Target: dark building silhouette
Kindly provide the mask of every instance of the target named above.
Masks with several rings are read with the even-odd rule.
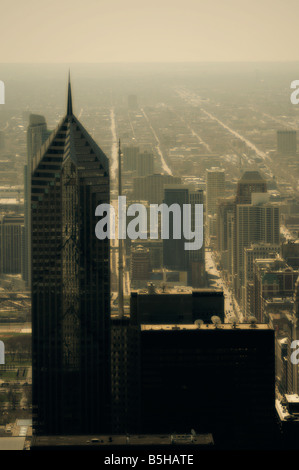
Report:
[[[274,443],[275,433],[275,379],[274,330],[267,325],[255,325],[241,324],[236,327],[228,324],[220,325],[216,328],[210,325],[181,325],[141,325],[139,342],[140,354],[140,433],[180,431],[182,433],[194,428],[197,433],[212,433],[217,448],[266,448]]]
[[[62,121],[48,139],[44,148],[33,158],[31,183],[32,259],[32,325],[33,347],[33,421],[35,434],[82,434],[106,432],[109,412],[110,380],[110,308],[109,239],[99,241],[95,235],[95,208],[102,203],[109,203],[109,167],[107,158],[74,115],[72,108],[71,86],[69,81],[67,111]]]
[[[26,282],[28,286],[31,279],[31,213],[30,209],[31,193],[31,171],[33,158],[39,151],[50,135],[51,131],[47,129],[47,125],[44,116],[34,114],[30,114],[29,119],[29,123],[27,131],[27,162],[24,168],[24,197],[25,225],[25,248],[24,257],[23,278]]]
[[[267,193],[267,183],[261,175],[259,171],[245,171],[239,181],[237,187],[236,204],[251,204],[252,200],[251,197],[252,193]]]
[[[164,189],[164,203],[169,207],[175,204],[175,205],[179,206],[181,220],[180,224],[181,236],[175,239],[174,217],[174,213],[170,211],[169,214],[169,238],[163,240],[163,265],[169,269],[187,270],[189,266],[189,252],[183,248],[186,241],[183,235],[183,205],[188,204],[189,202],[189,189],[180,185],[167,186]]]
[[[142,291],[135,291],[131,292],[130,304],[131,320],[131,324],[192,324],[197,320],[203,320],[204,323],[211,323],[211,316],[217,315],[224,322],[224,296],[222,290],[205,288],[207,289],[196,289],[191,292],[185,292],[183,293],[175,291],[170,292],[168,291],[162,293],[161,289],[152,293],[145,293]]]

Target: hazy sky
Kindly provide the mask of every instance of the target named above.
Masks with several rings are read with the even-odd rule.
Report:
[[[62,62],[66,63],[79,62],[116,62],[215,61],[282,61],[297,60],[299,0],[98,0],[0,0],[0,18],[1,62]]]

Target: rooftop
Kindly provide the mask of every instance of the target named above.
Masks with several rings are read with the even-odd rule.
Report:
[[[65,436],[35,436],[32,443],[32,447],[53,446],[121,446],[126,445],[130,446],[143,445],[170,445],[183,444],[191,445],[213,445],[214,442],[211,434],[206,434],[192,435],[186,434],[176,435],[162,435],[159,434],[155,435],[101,435]]]
[[[213,324],[203,324],[199,327],[194,324],[151,324],[147,325],[142,323],[141,330],[144,331],[157,330],[155,331],[164,330],[207,330],[211,331],[216,329]],[[230,330],[234,329],[239,330],[273,330],[268,324],[255,324],[253,328],[251,324],[237,323],[236,328],[233,328],[232,324],[228,323],[222,323],[217,325],[217,330]]]

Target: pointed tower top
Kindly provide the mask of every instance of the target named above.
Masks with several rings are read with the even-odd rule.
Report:
[[[70,79],[70,72],[69,70],[68,85],[68,91],[67,108],[67,115],[69,116],[73,115],[72,102],[71,82]]]

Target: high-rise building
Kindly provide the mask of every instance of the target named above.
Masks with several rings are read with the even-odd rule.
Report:
[[[296,282],[299,274],[299,271],[288,266],[284,259],[279,258],[271,259],[256,259],[254,262],[254,271],[253,275],[254,289],[253,297],[254,299],[254,311],[252,312],[257,319],[262,322],[266,321],[264,309],[264,304],[265,300],[282,297],[288,297],[293,296]]]
[[[148,151],[143,151],[145,152],[140,153],[137,158],[137,175],[140,176],[147,176],[153,174],[154,174],[154,157],[152,153]]]
[[[204,225],[202,228],[203,232],[203,243],[202,247],[198,250],[190,250],[188,253],[189,260],[190,282],[193,288],[204,287],[205,283],[205,230]],[[195,229],[195,204],[202,204],[205,209],[204,194],[203,190],[189,190],[189,203],[191,206],[191,223],[192,231],[196,230]]]
[[[279,205],[269,202],[270,196],[267,192],[267,184],[258,171],[245,171],[237,186],[237,193],[234,208],[233,215],[231,219],[233,224],[231,233],[232,237],[229,247],[228,256],[232,258],[230,262],[231,268],[233,289],[238,300],[241,300],[244,295],[244,289],[242,290],[244,283],[244,249],[248,247],[253,243],[267,243],[279,245],[280,241],[280,210]]]
[[[250,204],[252,201],[252,193],[267,193],[267,183],[258,171],[245,171],[242,176],[238,183],[237,187],[236,204]]]
[[[217,243],[217,249],[220,255],[220,262],[223,269],[228,270],[229,268],[229,261],[228,257],[229,249],[230,238],[229,225],[229,214],[233,215],[235,206],[235,198],[231,196],[231,198],[218,199],[217,210],[217,235],[216,239]]]
[[[169,237],[163,240],[163,266],[169,269],[184,270],[188,269],[189,265],[189,252],[184,247],[186,241],[183,234],[183,205],[190,203],[189,202],[189,193],[188,188],[182,185],[167,185],[164,189],[164,203],[169,207],[176,204],[179,208],[180,214],[180,225],[181,237],[175,237],[174,218],[174,213],[170,211],[169,214]]]
[[[18,274],[22,272],[23,253],[24,221],[24,216],[2,216],[0,219],[0,273],[7,274]]]
[[[123,148],[123,167],[124,171],[136,171],[137,169],[137,161],[139,154],[140,151],[138,146],[127,146]]]
[[[99,433],[107,430],[109,411],[110,383],[110,257],[109,239],[97,240],[95,233],[95,208],[102,203],[109,203],[109,161],[73,113],[72,105],[71,86],[69,81],[68,92],[67,113],[51,136],[46,145],[33,159],[31,185],[32,260],[32,326],[33,348],[33,418],[35,433],[40,434],[78,434]]]
[[[25,247],[24,260],[23,277],[27,285],[29,285],[31,277],[31,220],[30,216],[31,212],[30,210],[31,190],[31,176],[32,162],[34,157],[48,138],[52,132],[47,129],[47,125],[44,116],[34,114],[30,114],[29,119],[29,125],[27,131],[27,162],[24,168],[24,198],[25,220]]]
[[[154,174],[149,176],[139,177],[133,177],[133,195],[132,199],[138,201],[142,201],[146,200],[151,204],[162,204],[164,197],[164,189],[165,185],[174,185],[181,184],[181,178],[165,174]]]
[[[207,216],[216,214],[217,210],[217,204],[218,198],[224,197],[225,191],[225,174],[224,170],[219,168],[214,167],[206,170],[206,212]]]
[[[244,286],[243,305],[243,309],[246,315],[253,315],[254,303],[254,297],[253,299],[254,291],[253,281],[254,267],[254,261],[257,259],[263,259],[276,258],[279,252],[279,245],[275,245],[264,243],[259,243],[257,244],[252,244],[250,247],[244,248]]]
[[[235,292],[236,292],[238,299],[242,295],[241,288],[244,284],[244,249],[254,243],[262,242],[263,243],[268,243],[279,246],[280,236],[279,205],[268,203],[264,204],[244,204],[236,205],[235,234],[235,255],[233,271]]]
[[[277,133],[277,150],[278,154],[283,155],[296,155],[297,147],[296,135],[296,131],[294,130],[278,130]]]
[[[144,247],[142,245],[138,245],[131,248],[131,281],[138,284],[139,281],[144,283],[144,281],[149,281],[150,267],[150,256],[149,249]]]

